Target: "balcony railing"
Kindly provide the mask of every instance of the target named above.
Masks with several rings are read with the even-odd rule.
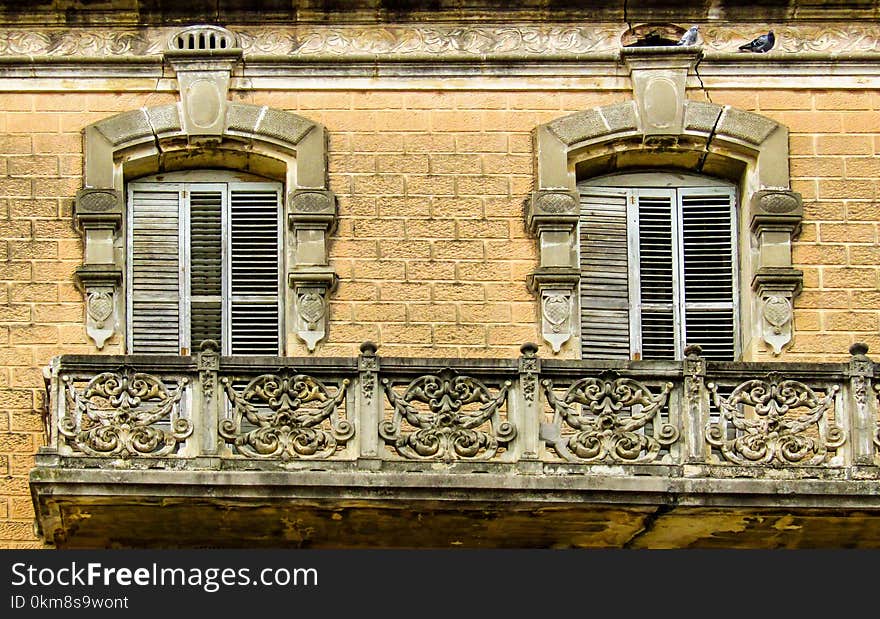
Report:
[[[699,347],[689,347],[684,362],[649,361],[631,362],[541,360],[534,345],[524,345],[519,359],[421,359],[380,357],[374,345],[365,342],[358,358],[222,357],[210,342],[195,357],[63,355],[54,359],[48,377],[47,447],[41,451],[37,466],[243,470],[358,468],[369,470],[498,472],[510,468],[519,473],[741,477],[874,478],[880,465],[880,422],[874,368],[864,345],[853,345],[849,363],[760,363],[714,362],[701,358]]]

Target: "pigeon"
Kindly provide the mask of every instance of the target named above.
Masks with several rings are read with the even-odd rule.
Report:
[[[764,53],[770,51],[773,47],[775,43],[775,38],[774,33],[771,29],[766,35],[759,36],[750,42],[740,46],[738,50],[759,53]]]
[[[698,36],[698,26],[694,25],[689,28],[681,38],[677,44],[677,45],[682,46],[691,46],[696,44]]]

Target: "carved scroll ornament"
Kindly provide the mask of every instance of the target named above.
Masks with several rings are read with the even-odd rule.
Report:
[[[494,395],[487,386],[472,377],[457,374],[452,370],[446,370],[438,375],[424,375],[409,383],[402,394],[397,393],[388,379],[381,380],[388,398],[394,410],[392,419],[381,422],[379,429],[380,436],[401,456],[408,459],[489,459],[495,456],[501,446],[513,440],[517,430],[510,422],[503,420],[499,410],[506,401],[511,382],[507,380]]]
[[[345,378],[333,393],[319,380],[311,376],[288,371],[277,374],[263,374],[253,379],[241,389],[228,377],[220,379],[232,408],[232,418],[220,421],[219,434],[241,454],[252,458],[319,459],[330,457],[354,435],[355,429],[340,410],[349,381]]]
[[[763,379],[748,380],[735,387],[728,397],[723,395],[715,383],[707,384],[715,406],[721,411],[722,421],[706,425],[706,441],[719,449],[724,459],[733,464],[815,465],[824,463],[829,454],[845,443],[846,436],[840,427],[829,422],[828,415],[832,411],[839,386],[833,385],[823,393],[817,392],[802,382],[786,379],[774,373]],[[733,429],[734,437],[729,436],[728,429]]]
[[[180,417],[180,404],[183,387],[189,382],[183,377],[177,386],[170,388],[158,377],[127,368],[115,372],[105,372],[93,377],[81,392],[76,388],[74,379],[68,376],[62,378],[65,384],[66,411],[59,423],[59,433],[74,450],[92,456],[128,458],[134,456],[168,456],[176,451],[180,443],[193,433],[191,421]]]
[[[662,420],[661,415],[673,385],[667,382],[656,392],[641,382],[628,378],[621,378],[611,371],[598,376],[579,379],[558,398],[551,380],[542,381],[547,400],[554,413],[553,423],[542,425],[542,439],[564,459],[575,462],[649,463],[655,461],[663,448],[673,444],[679,437],[678,429]]]

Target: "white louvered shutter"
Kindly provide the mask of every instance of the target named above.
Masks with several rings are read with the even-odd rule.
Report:
[[[677,223],[675,194],[673,190],[635,190],[633,194],[631,215],[633,219],[630,231],[637,239],[634,243],[637,268],[632,271],[632,276],[638,280],[637,294],[631,297],[635,312],[634,321],[639,327],[632,329],[641,336],[633,341],[634,357],[646,359],[675,359],[681,352],[678,343],[679,323],[676,309],[679,303],[679,265],[677,247]]]
[[[129,333],[129,351],[136,354],[180,354],[182,303],[185,296],[185,287],[180,271],[182,193],[179,185],[144,184],[129,187],[129,221],[131,256],[127,274],[131,293],[128,297]]]
[[[280,190],[277,184],[248,183],[230,185],[230,300],[228,328],[231,354],[254,355],[280,355],[280,339],[281,317],[279,309],[280,269]]]
[[[681,211],[684,270],[684,341],[689,344],[700,344],[704,356],[711,359],[733,360],[737,352],[735,343],[736,279],[735,213],[732,190],[717,188],[684,188],[679,190]]]
[[[581,189],[580,237],[581,305],[581,342],[583,358],[615,358],[628,359],[630,354],[627,218],[627,194],[626,190],[586,187]]]

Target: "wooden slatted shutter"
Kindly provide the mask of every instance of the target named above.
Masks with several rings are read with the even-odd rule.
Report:
[[[280,271],[280,192],[276,184],[233,184],[230,189],[230,298],[229,342],[231,354],[246,354],[278,355],[280,344],[279,332],[281,325],[279,305]]]
[[[185,283],[181,275],[181,191],[178,185],[167,185],[161,188],[153,184],[130,187],[128,222],[130,233],[131,258],[128,262],[128,279],[131,293],[128,297],[129,331],[128,351],[138,354],[180,354],[181,336],[181,316],[185,313],[182,305],[186,295]]]
[[[628,359],[630,354],[627,219],[627,194],[625,190],[596,188],[588,187],[581,190],[580,239],[581,301],[581,342],[583,358],[615,358]]]
[[[735,214],[732,191],[724,189],[683,188],[679,190],[681,208],[684,273],[684,338],[687,343],[701,345],[704,356],[711,359],[730,360],[735,358],[736,272],[736,248],[733,242]]]
[[[678,286],[680,269],[677,248],[677,224],[675,194],[673,190],[635,190],[631,201],[633,222],[630,227],[631,235],[635,237],[633,254],[638,268],[632,270],[633,277],[637,279],[638,296],[633,295],[630,300],[635,311],[633,331],[640,336],[633,341],[633,357],[648,359],[672,359],[679,358],[677,308],[679,303]]]

